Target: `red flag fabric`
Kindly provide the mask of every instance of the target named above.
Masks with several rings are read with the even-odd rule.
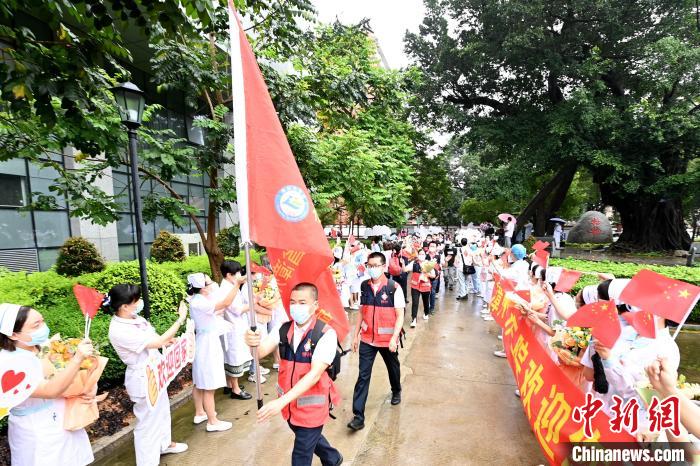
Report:
[[[83,315],[93,318],[96,314],[101,306],[104,299],[104,295],[96,290],[79,284],[74,284],[73,291]]]
[[[348,238],[347,242],[349,245],[353,245],[355,243],[356,239],[354,235],[352,234],[350,234]]]
[[[285,308],[289,309],[289,300],[292,288],[303,281],[315,284],[319,292],[319,317],[334,328],[341,341],[349,331],[349,323],[329,268],[334,259],[331,249],[280,122],[254,54],[236,14],[232,30],[238,34],[237,43],[232,43],[232,62],[236,156],[236,179],[241,216],[241,235],[244,242],[247,230],[251,241],[266,247],[274,275],[278,284]],[[243,228],[243,222],[247,222],[247,229]]]
[[[533,257],[533,261],[542,267],[546,269],[548,266],[549,253],[546,251],[542,249],[543,250],[536,250],[534,255]]]
[[[516,286],[515,282],[502,276],[496,272],[493,272],[494,282],[500,283],[501,287],[503,288],[504,292],[514,292]]]
[[[627,322],[630,325],[635,329],[640,336],[651,338],[656,338],[656,327],[653,314],[648,311],[641,310],[643,311],[631,312],[626,312],[621,315]]]
[[[625,303],[678,323],[683,323],[697,302],[700,297],[700,287],[667,277],[649,270],[643,269],[634,276],[621,293],[620,300]]]
[[[269,269],[265,267],[252,262],[251,265],[251,272],[256,273],[260,273],[264,275],[271,275],[272,273]]]
[[[532,246],[532,249],[536,251],[543,250],[544,250],[550,246],[550,243],[548,242],[544,242],[540,240],[536,240],[538,241]]]
[[[514,292],[519,296],[525,301],[529,303],[530,303],[531,299],[531,295],[529,290],[518,290]]]
[[[557,282],[555,287],[555,291],[562,292],[566,293],[570,291],[580,278],[582,274],[581,272],[573,270],[563,269]]]
[[[582,306],[567,321],[566,327],[587,327],[592,328],[591,334],[605,346],[611,348],[615,343],[619,337],[621,332],[621,327],[615,302],[611,301],[600,301]]]

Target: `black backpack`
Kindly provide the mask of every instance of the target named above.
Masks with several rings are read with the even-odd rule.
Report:
[[[335,356],[333,362],[327,367],[326,371],[332,381],[336,380],[341,370],[341,358],[351,351],[349,350],[343,350],[339,342],[337,342],[337,347]],[[320,320],[317,320],[310,334],[311,348],[310,350],[312,354],[316,346],[323,335],[323,330],[326,324],[326,323]],[[290,328],[293,322],[290,321],[283,324],[280,328],[280,343],[291,347],[287,337]]]

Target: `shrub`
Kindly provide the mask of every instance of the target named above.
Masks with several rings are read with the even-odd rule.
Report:
[[[78,276],[82,274],[96,272],[104,270],[105,266],[104,260],[97,250],[94,244],[81,237],[72,237],[67,239],[60,249],[56,264],[56,270],[58,274],[66,276]]]
[[[563,267],[584,272],[602,272],[611,273],[618,278],[630,278],[636,274],[640,269],[648,269],[671,278],[700,286],[700,268],[696,267],[674,266],[664,266],[630,263],[624,263],[605,261],[591,261],[576,259],[559,259],[551,258],[550,265]],[[590,275],[582,275],[580,279],[572,289],[572,293],[576,293],[585,286],[598,283],[597,277]],[[689,322],[700,323],[700,304],[697,304],[688,319]]]
[[[530,235],[526,240],[522,242],[522,244],[526,249],[527,253],[529,253],[533,252],[533,247],[536,242],[537,242],[537,238],[533,235]]]
[[[220,248],[226,257],[237,257],[240,253],[240,235],[239,228],[236,226],[222,229],[217,235],[217,241]]]
[[[159,263],[168,262],[182,262],[187,258],[182,241],[176,236],[166,231],[161,231],[153,243],[151,250],[151,259]]]
[[[147,271],[149,290],[150,309],[151,313],[150,320],[157,332],[161,333],[168,329],[177,318],[178,303],[185,297],[185,282],[176,275],[164,269],[159,265],[149,261],[147,265]],[[101,292],[106,293],[113,285],[125,283],[140,285],[140,278],[138,261],[111,263],[104,272],[83,276],[77,280],[82,284],[95,288]],[[92,324],[91,337],[101,345],[100,351],[110,359],[102,379],[121,382],[125,368],[108,342],[108,332],[111,316],[99,312]]]

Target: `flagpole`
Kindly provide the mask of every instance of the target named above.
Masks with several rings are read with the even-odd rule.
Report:
[[[255,309],[255,298],[254,294],[251,268],[252,264],[250,250],[252,243],[250,236],[248,193],[246,108],[240,38],[239,24],[235,15],[233,0],[228,0],[230,36],[230,49],[232,84],[235,167],[237,199],[241,240],[244,245],[249,308],[248,317],[250,328],[254,333],[257,329]],[[260,379],[261,375],[258,347],[252,347],[252,353],[256,369],[255,376],[256,396],[258,409],[262,408],[263,404],[261,385]]]

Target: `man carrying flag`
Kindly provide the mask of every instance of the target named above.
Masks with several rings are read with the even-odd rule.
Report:
[[[279,372],[280,398],[263,409],[258,370],[256,381],[259,420],[264,420],[286,407],[283,414],[296,436],[293,458],[293,465],[310,465],[314,451],[321,457],[324,465],[341,464],[342,456],[326,442],[320,433],[329,413],[329,403],[337,404],[339,398],[325,370],[335,357],[335,345],[348,334],[349,324],[329,268],[333,260],[332,252],[279,120],[253,52],[234,10],[233,1],[229,0],[229,8],[236,184],[241,237],[246,253],[246,263],[250,264],[250,249],[252,242],[265,246],[285,309],[289,309],[294,322],[283,325],[279,334],[271,335],[262,342],[260,352],[272,351],[278,340],[282,358]],[[255,313],[249,312],[251,330],[245,340],[253,347],[256,366],[259,359],[257,348],[260,338],[256,330]],[[249,302],[256,302],[251,285],[249,289]],[[252,283],[251,267],[247,267],[248,283]],[[333,351],[325,350],[332,344]]]
[[[279,398],[267,404],[257,412],[258,422],[264,422],[280,412],[295,435],[292,466],[311,466],[314,453],[319,457],[323,465],[340,465],[343,461],[342,455],[330,445],[322,434],[322,429],[330,414],[330,410],[340,399],[334,384],[327,371],[336,356],[337,334],[333,329],[317,318],[318,304],[318,289],[311,283],[300,283],[293,288],[290,300],[290,313],[293,321],[283,324],[279,331],[269,335],[261,342],[260,331],[248,330],[245,338],[248,345],[258,349],[259,358],[271,353],[279,346],[281,360],[278,381]]]

